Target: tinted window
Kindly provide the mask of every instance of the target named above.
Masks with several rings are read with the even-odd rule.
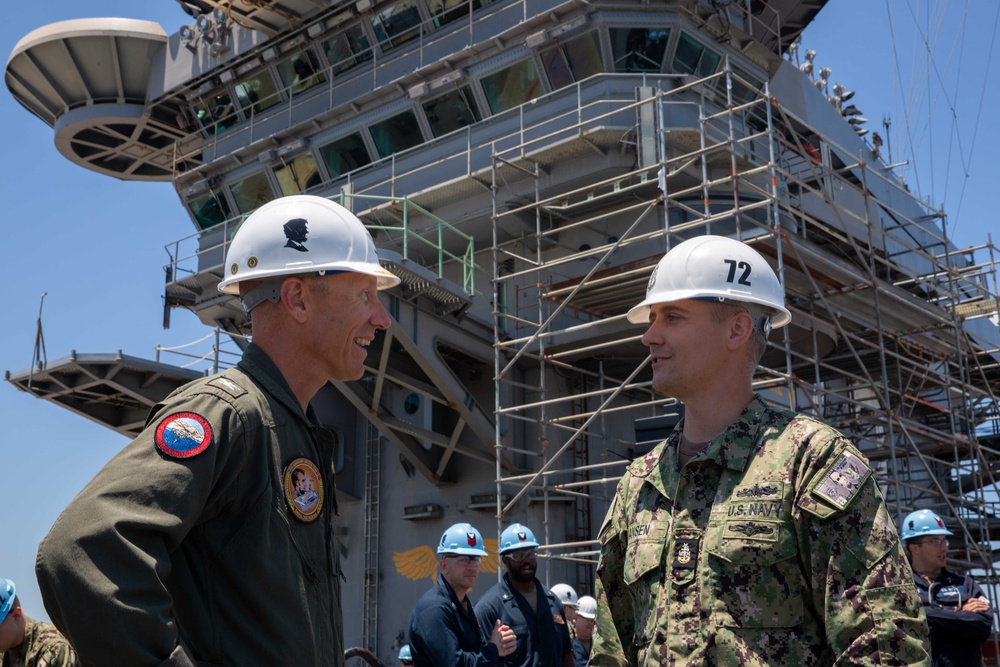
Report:
[[[239,121],[230,95],[226,90],[212,96],[195,101],[192,105],[195,114],[201,126],[210,134],[223,131],[234,125]]]
[[[230,190],[239,212],[247,213],[274,199],[273,191],[265,173],[258,172],[230,186]]]
[[[418,145],[424,141],[415,115],[411,110],[372,125],[369,129],[377,151],[381,157],[387,157],[393,154]]]
[[[689,74],[694,74],[700,77],[706,77],[716,72],[720,59],[720,55],[710,50],[699,42],[682,32],[678,44],[673,62],[674,71]]]
[[[481,79],[483,90],[493,114],[514,108],[543,94],[542,86],[533,61],[529,59],[515,64],[503,70],[486,76]]]
[[[669,34],[668,29],[622,28],[609,29],[615,72],[660,72]]]
[[[596,32],[591,32],[569,40],[563,44],[547,49],[540,54],[553,88],[558,89],[603,71],[603,66]]]
[[[319,148],[320,155],[332,180],[346,173],[370,163],[371,159],[359,133],[354,133]]]
[[[387,51],[418,36],[421,19],[417,7],[416,0],[402,0],[402,1],[387,7],[373,16],[371,20],[372,26],[380,47],[383,52]]]
[[[207,193],[188,202],[188,205],[198,224],[203,230],[223,222],[233,217],[230,207],[221,190]]]
[[[439,97],[424,103],[423,108],[427,117],[434,137],[438,137],[453,131],[467,126],[481,119],[472,96],[470,86],[463,86]]]
[[[325,54],[334,74],[344,71],[361,62],[371,59],[372,54],[368,40],[360,25],[354,25],[328,40],[322,43]]]
[[[323,82],[325,78],[314,50],[308,47],[290,58],[278,64],[277,69],[283,84],[290,92],[292,96],[303,92]]]
[[[306,153],[286,161],[282,166],[276,167],[274,171],[283,195],[291,195],[303,192],[321,182],[321,178],[314,158],[311,153]]]
[[[471,11],[481,8],[482,4],[482,0],[473,0],[471,3],[466,0],[430,0],[428,4],[431,15],[434,19],[434,23],[435,27],[439,27],[459,19],[469,19]]]
[[[235,85],[237,99],[240,106],[248,115],[251,113],[256,114],[277,104],[280,100],[274,80],[270,72],[265,70]]]

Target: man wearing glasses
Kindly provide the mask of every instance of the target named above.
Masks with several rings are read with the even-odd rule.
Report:
[[[536,578],[538,543],[530,529],[520,524],[513,524],[505,529],[501,535],[499,552],[506,571],[501,581],[488,591],[476,606],[475,612],[481,626],[488,627],[501,622],[511,627],[518,638],[517,650],[501,662],[507,667],[574,667],[574,658],[561,601]]]
[[[517,639],[512,629],[498,621],[489,626],[491,633],[488,638],[473,612],[473,606],[468,596],[479,574],[480,559],[487,555],[480,532],[470,524],[463,523],[450,526],[443,534],[437,550],[439,557],[439,576],[435,585],[420,598],[412,611],[409,625],[410,653],[415,667],[496,667],[501,657],[512,653],[517,647]]]
[[[910,513],[903,521],[902,537],[914,574],[914,581],[925,610],[930,630],[933,667],[965,667],[982,666],[981,643],[989,638],[992,622],[991,604],[980,586],[971,576],[953,573],[945,569],[949,541],[946,537],[952,535],[940,517],[926,509]]]

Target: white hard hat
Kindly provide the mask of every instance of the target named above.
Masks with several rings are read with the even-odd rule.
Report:
[[[584,618],[593,620],[596,616],[597,607],[597,603],[596,599],[590,596],[580,596],[577,611],[577,615]]]
[[[628,311],[627,320],[633,323],[648,323],[651,305],[690,299],[704,299],[738,303],[751,309],[756,305],[768,315],[771,327],[784,327],[791,319],[791,315],[784,305],[784,293],[775,273],[767,262],[755,249],[735,239],[712,235],[703,235],[683,242],[674,247],[662,258],[654,269],[648,284],[646,298]]]
[[[379,290],[399,285],[400,279],[380,265],[372,237],[361,221],[347,209],[325,198],[309,195],[294,195],[273,200],[259,208],[242,223],[230,244],[225,262],[225,278],[217,286],[222,293],[239,295],[239,282],[304,274],[324,274],[328,272],[357,272],[376,276]],[[244,304],[248,311],[265,298],[276,300],[273,289],[271,293],[249,301],[244,295]]]
[[[558,597],[564,606],[568,606],[576,608],[578,604],[578,598],[577,594],[573,588],[567,584],[562,583],[554,585],[551,589],[552,593]]]

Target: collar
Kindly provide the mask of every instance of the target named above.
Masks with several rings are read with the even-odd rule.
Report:
[[[251,342],[244,351],[241,359],[237,366],[289,410],[293,414],[299,416],[312,426],[316,424],[311,405],[305,414],[298,401],[280,370],[269,357],[263,349]]]
[[[704,449],[693,457],[690,461],[713,461],[721,467],[740,472],[744,470],[770,424],[769,408],[758,393],[752,399],[737,418],[721,433],[706,445]],[[634,461],[627,469],[632,475],[650,483],[665,497],[672,498],[679,481],[679,474],[677,462],[677,452],[684,423],[683,418],[668,438],[643,457]]]

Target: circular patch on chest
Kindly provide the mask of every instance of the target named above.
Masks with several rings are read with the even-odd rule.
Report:
[[[283,485],[286,502],[295,517],[306,523],[314,521],[319,517],[325,501],[325,493],[322,476],[318,466],[307,458],[301,457],[295,459],[285,467],[283,475]]]

